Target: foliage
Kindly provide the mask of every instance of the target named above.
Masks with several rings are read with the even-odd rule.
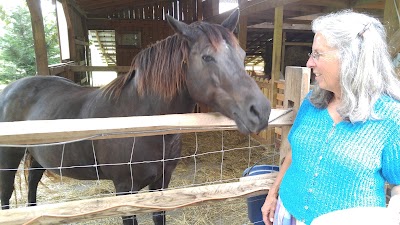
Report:
[[[18,6],[10,12],[5,12],[0,6],[0,19],[4,24],[4,35],[0,39],[0,82],[5,84],[26,76],[35,75],[36,73],[36,67],[33,36],[30,14],[28,8],[25,4],[24,6]],[[58,43],[58,33],[56,24],[55,15],[48,15],[44,17],[44,25],[47,50],[49,64],[60,63],[60,53]]]

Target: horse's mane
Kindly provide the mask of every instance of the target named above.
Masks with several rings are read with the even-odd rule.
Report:
[[[136,88],[139,95],[143,95],[146,93],[152,93],[160,96],[167,100],[171,100],[185,86],[187,69],[187,65],[190,48],[187,40],[180,35],[175,34],[157,42],[145,49],[139,52],[132,61],[130,69],[128,73],[118,77],[107,85],[102,88],[103,92],[110,97],[118,99],[127,83],[135,77],[137,84]],[[238,46],[238,42],[233,33],[220,25],[203,22],[195,22],[190,25],[196,35],[206,35],[213,46],[217,51],[223,39],[231,46]],[[201,34],[194,29],[203,31]]]

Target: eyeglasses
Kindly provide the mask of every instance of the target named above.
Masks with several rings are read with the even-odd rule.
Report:
[[[322,56],[327,55],[327,53],[332,52],[335,50],[331,50],[333,51],[328,51],[323,53],[313,52],[307,54],[309,55],[307,56],[312,57],[313,60],[318,61],[321,55]]]

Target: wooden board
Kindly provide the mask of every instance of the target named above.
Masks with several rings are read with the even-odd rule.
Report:
[[[15,145],[42,144],[66,142],[70,142],[79,140],[116,138],[140,136],[146,136],[168,134],[178,133],[199,132],[222,130],[233,130],[237,129],[234,121],[218,113],[190,113],[188,114],[178,114],[151,116],[129,117],[100,118],[78,119],[45,120],[27,121],[5,122],[0,123],[0,145]],[[291,125],[293,122],[292,114],[287,110],[273,109],[270,116],[270,122],[269,127]]]
[[[188,206],[203,204],[207,202],[244,197],[249,197],[267,193],[267,191],[273,183],[277,173],[268,174],[245,177],[238,182],[186,188],[136,194],[92,199],[61,203],[38,206],[5,210],[0,210],[0,224],[14,225],[25,224],[60,224],[104,218],[112,216],[127,216],[140,213],[171,210]]]

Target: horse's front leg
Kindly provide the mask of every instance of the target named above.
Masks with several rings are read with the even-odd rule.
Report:
[[[127,177],[126,178],[124,182],[122,182],[114,181],[114,185],[116,190],[117,196],[123,195],[127,195],[132,193],[136,193],[143,187],[139,187],[134,184],[133,188],[132,186],[131,179]],[[122,216],[123,224],[124,225],[138,225],[136,215],[131,215],[133,216]]]
[[[155,225],[165,225],[166,223],[166,218],[165,211],[160,211],[156,212],[153,212],[153,220]],[[149,185],[149,190],[152,191],[158,191],[162,189],[163,187],[163,178],[159,179],[153,183]],[[168,187],[168,183],[166,186],[164,183],[164,188],[166,188]],[[169,177],[168,182],[169,184],[170,179]]]
[[[36,206],[37,191],[38,185],[42,177],[45,170],[36,160],[32,158],[28,179],[28,206]]]
[[[178,162],[177,160],[173,161],[166,162],[165,169],[163,176],[161,177],[157,180],[149,185],[149,190],[152,191],[160,191],[164,189],[167,189],[169,185],[171,179],[172,173],[176,167],[176,166]],[[166,223],[166,216],[165,211],[160,211],[158,212],[154,212],[153,215],[153,220],[155,225],[165,225]]]

